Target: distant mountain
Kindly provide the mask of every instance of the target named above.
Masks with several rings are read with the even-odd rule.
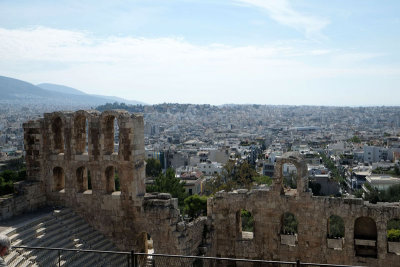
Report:
[[[140,104],[145,105],[145,103],[143,102],[138,101],[134,100],[128,100],[123,98],[112,96],[108,96],[93,94],[87,94],[77,89],[70,87],[56,84],[48,83],[37,84],[38,87],[51,91],[76,95],[83,95],[90,96],[107,100],[107,102],[117,102],[135,105]]]
[[[31,98],[38,98],[49,97],[49,92],[51,96],[53,94],[48,91],[26,82],[8,77],[0,76],[0,90],[1,94],[0,99],[3,100],[24,99]]]
[[[131,104],[145,104],[138,101],[132,101],[119,98],[104,96],[99,96],[91,95],[70,87],[59,85],[46,83],[39,86],[36,86],[30,83],[24,81],[3,76],[0,76],[0,102],[4,102],[16,104],[38,104],[46,106],[50,105],[64,107],[80,107],[85,108],[93,106],[101,105],[112,102],[123,102]]]
[[[83,92],[74,88],[73,88],[66,86],[56,84],[46,83],[42,83],[37,85],[35,85],[43,89],[56,92],[68,94],[80,95],[84,95],[87,94]]]

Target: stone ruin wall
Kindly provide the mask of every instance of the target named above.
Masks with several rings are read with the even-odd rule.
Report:
[[[143,117],[139,115],[133,115],[123,111],[107,111],[102,113],[95,111],[78,111],[76,112],[57,112],[44,114],[44,118],[24,123],[26,156],[28,181],[39,183],[47,205],[64,206],[70,207],[83,217],[94,227],[112,240],[120,249],[146,252],[146,232],[153,238],[155,253],[183,254],[192,255],[197,253],[198,246],[202,239],[202,230],[205,223],[205,218],[201,219],[189,224],[181,221],[177,200],[171,198],[169,194],[145,194],[145,158],[143,126]],[[114,120],[118,122],[119,132],[119,151],[114,153]],[[116,169],[120,180],[120,191],[115,191],[114,180],[114,173]],[[92,189],[88,189],[88,169],[90,173]],[[88,141],[86,150],[86,133]]]
[[[398,266],[400,256],[393,253],[388,253],[388,244],[386,236],[386,228],[388,220],[400,218],[400,203],[385,203],[371,204],[360,199],[345,199],[329,197],[314,197],[306,188],[306,165],[301,163],[301,159],[292,156],[288,156],[277,163],[274,182],[271,188],[250,191],[243,189],[232,192],[220,192],[208,201],[208,215],[211,219],[213,228],[211,246],[212,256],[294,261],[299,259],[303,262],[375,266]],[[377,236],[376,240],[377,258],[356,256],[355,243],[355,222],[357,218],[367,218],[372,219],[376,224]],[[340,240],[342,248],[328,246],[328,220],[331,215],[338,215],[344,220],[345,232],[344,240]],[[298,174],[296,195],[284,194],[282,183],[282,165],[289,162],[296,166]],[[281,234],[283,215],[286,211],[294,214],[298,222],[298,230],[296,243],[287,244],[286,235]],[[250,211],[254,218],[254,235],[252,239],[242,237],[239,215],[241,208]],[[335,239],[331,242],[339,241]]]
[[[94,111],[79,111],[70,113],[60,112],[48,113],[41,119],[24,123],[28,184],[34,184],[34,192],[41,191],[42,197],[32,203],[31,209],[38,206],[43,202],[53,205],[64,205],[72,208],[122,249],[140,251],[145,251],[144,233],[149,233],[153,239],[156,253],[165,253],[191,255],[204,254],[212,256],[277,260],[294,260],[299,259],[303,262],[310,262],[381,266],[396,266],[399,256],[388,252],[388,244],[386,238],[386,226],[389,219],[400,218],[400,203],[384,204],[370,204],[360,199],[347,199],[312,196],[307,187],[307,169],[304,162],[297,154],[289,154],[278,162],[275,169],[274,182],[270,188],[248,191],[243,189],[232,192],[219,192],[213,198],[209,198],[207,210],[208,219],[200,218],[191,223],[181,221],[176,199],[172,199],[169,194],[145,194],[145,177],[143,117],[139,115],[132,115],[123,111],[109,111],[101,113]],[[356,256],[355,223],[357,218],[371,218],[376,225],[376,258]],[[345,222],[345,237],[339,248],[334,249],[328,242],[338,242],[327,239],[328,219],[332,215],[339,215]],[[285,163],[294,164],[297,170],[297,190],[295,194],[287,194],[283,187],[282,167]],[[285,236],[281,234],[282,216],[287,211],[295,215],[298,222],[297,241],[293,241],[293,236]],[[251,212],[254,218],[254,237],[250,239],[243,237],[238,214],[241,208]],[[117,119],[120,131],[119,151],[113,153],[110,118]],[[122,190],[116,193],[108,182],[110,167],[117,168]],[[90,170],[92,190],[87,190],[82,182],[87,178],[82,173],[82,168]],[[83,150],[85,133],[83,118],[88,120],[88,151]],[[64,188],[58,186],[61,168],[64,179]],[[30,205],[25,196],[25,204]]]

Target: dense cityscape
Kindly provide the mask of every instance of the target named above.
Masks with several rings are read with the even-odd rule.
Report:
[[[170,167],[174,169],[177,177],[184,181],[187,193],[192,194],[203,194],[206,187],[206,183],[222,173],[227,163],[233,161],[239,164],[244,161],[250,162],[259,175],[273,177],[275,160],[287,151],[296,151],[306,155],[309,160],[309,181],[312,188],[315,183],[319,184],[313,194],[338,196],[367,193],[371,187],[381,190],[400,183],[398,170],[400,151],[399,129],[400,107],[342,107],[296,106],[240,105],[225,105],[221,106],[186,104],[129,105],[115,103],[98,106],[99,111],[110,109],[125,109],[131,112],[144,113],[146,157],[159,160],[164,171]],[[6,105],[2,107],[0,126],[0,142],[2,162],[23,156],[23,134],[22,123],[38,117],[44,112],[54,107],[45,107],[24,106],[14,107]],[[283,170],[286,176],[295,171],[290,165]],[[116,127],[115,147],[118,146],[118,127]],[[150,184],[155,177],[148,177]]]

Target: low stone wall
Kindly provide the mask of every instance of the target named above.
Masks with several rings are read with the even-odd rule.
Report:
[[[372,204],[359,199],[347,199],[324,197],[313,197],[311,193],[299,199],[295,197],[277,194],[273,191],[263,190],[238,190],[234,192],[220,192],[208,200],[208,215],[214,227],[211,242],[213,247],[207,255],[212,256],[247,258],[253,258],[269,260],[283,260],[294,261],[298,259],[307,262],[354,265],[377,266],[397,266],[400,258],[394,253],[388,253],[388,245],[386,234],[388,221],[395,218],[400,218],[400,203],[384,203]],[[377,239],[372,241],[356,239],[356,228],[355,223],[358,218],[371,218],[376,224]],[[242,209],[247,209],[254,217],[254,239],[243,241],[239,228],[237,214]],[[341,244],[332,244],[331,240],[327,239],[328,220],[331,215],[337,215],[343,219],[345,227],[345,238],[334,240]],[[285,236],[281,234],[283,216],[284,212],[290,212],[296,217],[298,224],[297,242],[287,239],[294,236]],[[376,258],[356,256],[357,245],[376,247],[377,254]],[[389,248],[391,252],[396,249]]]
[[[5,197],[0,199],[0,220],[4,220],[23,213],[33,211],[41,207],[45,206],[46,202],[46,198],[43,192],[42,187],[42,183],[37,181],[23,181],[17,182],[14,186],[17,193]]]

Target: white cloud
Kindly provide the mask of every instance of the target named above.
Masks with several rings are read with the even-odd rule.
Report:
[[[266,11],[271,18],[281,24],[288,26],[304,33],[310,38],[318,38],[322,37],[321,30],[329,24],[329,20],[324,18],[320,18],[313,16],[303,14],[293,9],[288,0],[236,0],[234,1],[257,7],[262,9]]]
[[[335,63],[333,59],[339,55],[336,50],[311,48],[307,50],[288,45],[244,46],[230,46],[222,44],[214,44],[201,46],[190,43],[181,38],[148,38],[120,37],[96,38],[89,33],[39,27],[35,28],[13,30],[0,28],[0,74],[21,79],[35,83],[50,82],[67,85],[91,93],[113,95],[143,101],[148,103],[175,102],[208,103],[214,104],[229,103],[240,103],[309,104],[310,99],[307,95],[308,90],[315,90],[312,101],[316,100],[321,85],[330,84],[326,79],[335,79],[339,81],[341,77],[354,77],[355,82],[361,81],[360,76],[366,75],[370,78],[379,75],[391,75],[399,78],[400,70],[395,66],[390,67],[355,64],[347,66]],[[364,54],[358,53],[355,57],[362,60]],[[327,101],[325,95],[320,98]],[[366,54],[365,59],[371,58]]]

